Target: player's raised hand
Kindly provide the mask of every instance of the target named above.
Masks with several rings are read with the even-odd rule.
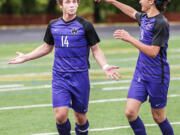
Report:
[[[22,54],[24,53],[17,52],[16,53],[18,56],[15,58],[11,59],[8,63],[9,64],[16,64],[23,63],[28,60],[27,59],[26,55]]]
[[[130,41],[132,37],[131,36],[127,31],[123,30],[116,30],[113,35],[115,39],[121,39],[121,40],[129,42]]]
[[[107,78],[112,79],[119,80],[120,76],[118,72],[115,70],[120,68],[117,66],[113,66],[109,65],[104,69],[105,75],[106,73]]]

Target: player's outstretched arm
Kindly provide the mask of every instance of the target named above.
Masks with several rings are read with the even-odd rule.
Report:
[[[10,60],[9,63],[10,64],[16,64],[23,63],[27,61],[39,58],[49,53],[53,50],[53,46],[51,45],[49,45],[45,43],[45,44],[42,45],[37,48],[33,51],[27,54],[19,53],[21,52],[16,52],[17,56],[18,55],[17,57]]]
[[[117,80],[121,77],[120,76],[116,70],[117,69],[119,69],[119,67],[115,66],[108,65],[108,64],[104,55],[103,51],[99,48],[98,44],[95,45],[91,47],[92,53],[94,57],[97,62],[101,67],[104,71],[107,77],[107,78],[111,78]]]
[[[117,1],[118,0],[93,0],[96,2],[100,2],[104,1],[108,3],[112,4],[118,8],[125,14],[132,18],[136,19],[135,15],[137,12],[135,9],[127,5]]]
[[[160,50],[160,47],[156,45],[154,45],[150,46],[146,45],[133,37],[126,31],[124,30],[116,30],[114,33],[114,38],[116,39],[120,39],[122,40],[130,43],[142,52],[147,55],[153,58],[155,58],[158,54]]]

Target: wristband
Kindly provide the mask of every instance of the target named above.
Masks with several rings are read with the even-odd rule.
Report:
[[[102,67],[103,71],[104,70],[108,67],[110,66],[107,64]]]

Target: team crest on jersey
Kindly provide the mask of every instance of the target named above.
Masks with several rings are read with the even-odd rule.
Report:
[[[73,29],[72,27],[71,33],[75,35],[76,34],[77,34],[79,29],[74,27]]]
[[[150,30],[150,29],[152,25],[151,23],[148,23],[146,27],[146,30]]]

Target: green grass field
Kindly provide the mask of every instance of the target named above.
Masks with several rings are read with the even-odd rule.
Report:
[[[18,51],[26,53],[32,50],[42,43],[38,42],[36,43],[16,43],[0,44],[0,119],[0,135],[33,135],[37,134],[46,135],[53,135],[57,134],[55,124],[55,120],[52,107],[51,106],[51,75],[53,60],[53,53],[50,54],[42,58],[25,63],[16,65],[9,65],[7,64],[10,59],[16,56],[14,52]],[[131,45],[124,42],[113,39],[102,39],[100,46],[103,50],[109,63],[120,67],[119,72],[122,77],[118,82],[107,80],[103,72],[96,63],[92,56],[90,57],[91,65],[90,73],[91,85],[91,92],[88,116],[90,123],[90,129],[97,129],[94,131],[90,131],[88,135],[133,135],[133,133],[129,126],[124,113],[127,91],[133,74],[138,54],[138,50],[131,46]],[[168,60],[171,66],[171,80],[168,97],[167,113],[169,121],[174,123],[173,127],[174,129],[175,135],[180,135],[180,116],[179,118],[180,110],[180,50],[179,46],[180,40],[176,37],[171,37],[169,43],[168,56]],[[140,111],[140,116],[145,124],[155,124],[152,118],[150,110],[150,106],[148,102],[144,102]],[[156,125],[149,125],[146,127],[148,135],[161,135],[159,127]],[[71,109],[69,115],[73,131],[74,129],[74,121],[72,111]],[[104,100],[104,102],[91,102],[94,101],[98,101],[100,100]]]

